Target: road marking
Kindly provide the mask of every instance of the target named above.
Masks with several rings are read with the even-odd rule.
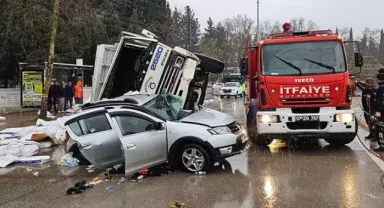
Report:
[[[371,153],[359,142],[358,142],[359,144],[369,156],[379,167],[383,172],[384,170],[384,162],[375,156]],[[361,135],[359,132],[369,133],[364,130],[366,129],[364,129],[359,126],[358,134],[359,134],[360,139],[362,139],[366,136]],[[368,147],[370,147],[370,143],[369,140],[367,145],[367,141],[362,140],[363,143]],[[357,137],[356,139],[358,139]]]

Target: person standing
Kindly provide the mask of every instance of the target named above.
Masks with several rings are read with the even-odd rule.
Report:
[[[376,99],[375,106],[376,110],[375,117],[378,118],[379,121],[384,122],[384,68],[379,70],[379,75],[378,73],[377,78],[379,86],[376,92]],[[376,136],[378,140],[379,148],[376,149],[376,151],[384,151],[384,138],[380,138],[379,134],[383,134],[383,132],[378,132],[383,128],[378,128],[378,125],[376,128]]]
[[[65,83],[66,82],[62,81],[62,84],[58,86],[58,94],[57,98],[58,102],[58,113],[60,113],[64,111],[65,97],[66,97],[65,94]]]
[[[59,83],[56,81],[50,86],[48,94],[48,111],[51,111],[53,105],[54,111],[55,112],[57,112],[57,103],[58,87]]]
[[[71,109],[73,105],[74,92],[74,88],[72,84],[72,82],[68,82],[68,84],[65,88],[65,97],[66,95],[65,99],[64,110],[65,111],[67,110],[67,106],[69,102],[69,109]]]
[[[244,101],[246,100],[246,85],[244,81],[242,85],[241,84],[242,94]]]
[[[376,139],[374,135],[375,135],[374,130],[374,125],[372,121],[371,116],[375,115],[375,102],[376,88],[374,84],[374,79],[372,78],[368,78],[365,83],[357,82],[356,85],[361,91],[362,89],[362,99],[361,101],[364,112],[364,116],[366,123],[369,127],[370,131],[368,136],[365,138],[373,140]]]
[[[83,82],[79,81],[75,84],[77,85],[74,87],[75,92],[74,95],[75,100],[75,104],[82,104],[83,102],[83,90],[82,83]]]

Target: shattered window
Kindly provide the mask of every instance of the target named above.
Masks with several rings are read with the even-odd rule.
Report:
[[[150,131],[155,129],[154,123],[148,120],[132,116],[119,116],[115,118],[120,128],[121,132],[123,136],[135,134],[140,133],[147,131]]]
[[[85,135],[99,132],[109,130],[111,129],[109,122],[104,114],[102,115],[98,115],[90,118],[84,119],[80,121],[80,124]]]

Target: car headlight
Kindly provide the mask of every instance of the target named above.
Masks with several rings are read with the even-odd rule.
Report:
[[[336,114],[335,117],[336,122],[350,122],[354,121],[354,114],[352,113],[347,113],[343,114]]]
[[[228,134],[232,133],[230,129],[228,127],[224,126],[220,127],[216,127],[211,129],[208,129],[208,133],[209,132],[214,135],[223,134]]]
[[[184,63],[184,58],[183,58],[179,56],[176,58],[175,64],[174,62],[174,67],[178,68],[182,68]]]
[[[278,116],[274,115],[259,115],[258,118],[258,122],[261,123],[277,123],[278,121]]]

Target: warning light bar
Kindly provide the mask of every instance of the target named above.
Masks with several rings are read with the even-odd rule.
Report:
[[[292,32],[278,33],[274,33],[270,34],[270,37],[273,39],[283,38],[296,37],[314,36],[328,36],[333,35],[332,30],[317,30],[319,31],[314,31],[296,32]]]

